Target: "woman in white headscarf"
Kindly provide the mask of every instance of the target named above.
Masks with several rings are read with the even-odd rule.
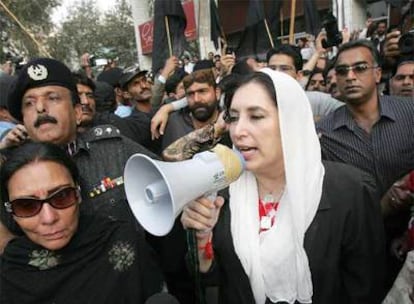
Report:
[[[231,92],[227,92],[225,118],[235,149],[240,151],[246,162],[246,170],[237,181],[230,186],[228,204],[220,197],[213,202],[203,197],[185,206],[182,218],[183,227],[197,229],[200,264],[200,271],[209,274],[219,270],[221,303],[339,303],[378,303],[382,264],[382,234],[379,204],[372,188],[373,180],[357,169],[342,164],[322,163],[319,141],[315,129],[310,106],[305,93],[294,79],[282,73],[265,69],[259,72],[249,75],[239,82]]]

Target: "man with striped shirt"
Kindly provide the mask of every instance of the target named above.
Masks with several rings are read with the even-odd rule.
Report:
[[[365,40],[348,42],[339,49],[335,66],[337,84],[346,106],[339,108],[316,124],[319,135],[324,159],[342,162],[353,165],[366,171],[376,178],[379,193],[383,195],[391,187],[394,182],[414,168],[414,138],[413,134],[414,120],[414,104],[397,96],[379,96],[377,86],[381,77],[381,69],[378,64],[378,55],[376,50],[370,42]]]
[[[414,168],[414,103],[398,96],[379,96],[377,86],[381,77],[381,69],[378,65],[378,58],[377,51],[369,41],[361,40],[347,43],[340,47],[335,65],[337,85],[346,105],[337,109],[317,123],[317,130],[319,134],[324,159],[342,162],[355,166],[369,173],[375,177],[379,194],[383,197],[381,203],[384,216],[384,220],[387,242],[387,252],[391,253],[391,249],[406,229],[409,217],[408,206],[412,203],[412,199],[409,195],[402,199],[399,191],[395,191],[399,184],[395,182]],[[386,262],[387,267],[385,293],[390,287],[403,264],[397,254],[388,254]],[[385,217],[385,212],[388,208],[393,210],[391,216]]]

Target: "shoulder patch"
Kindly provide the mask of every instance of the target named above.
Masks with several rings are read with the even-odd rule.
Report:
[[[119,129],[112,125],[107,124],[103,125],[100,125],[92,128],[85,133],[83,139],[89,142],[98,141],[104,139],[114,138],[118,138],[121,136],[120,133]]]

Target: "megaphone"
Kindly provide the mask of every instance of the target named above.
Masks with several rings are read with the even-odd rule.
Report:
[[[203,195],[208,195],[225,188],[240,176],[244,168],[244,160],[240,153],[222,145],[218,145],[210,151],[195,154],[192,159],[176,162],[166,162],[154,160],[143,154],[134,154],[127,161],[124,172],[124,185],[127,198],[134,215],[146,231],[157,236],[164,236],[172,229],[175,219],[187,203]]]

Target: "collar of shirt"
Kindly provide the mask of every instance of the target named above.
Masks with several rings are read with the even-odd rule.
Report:
[[[351,130],[354,130],[356,124],[354,120],[351,112],[346,105],[338,109],[335,113],[335,120],[334,129],[338,129],[345,126]],[[379,103],[380,119],[387,118],[393,121],[397,120],[396,119],[396,115],[391,102],[385,100],[381,97],[378,97]]]

